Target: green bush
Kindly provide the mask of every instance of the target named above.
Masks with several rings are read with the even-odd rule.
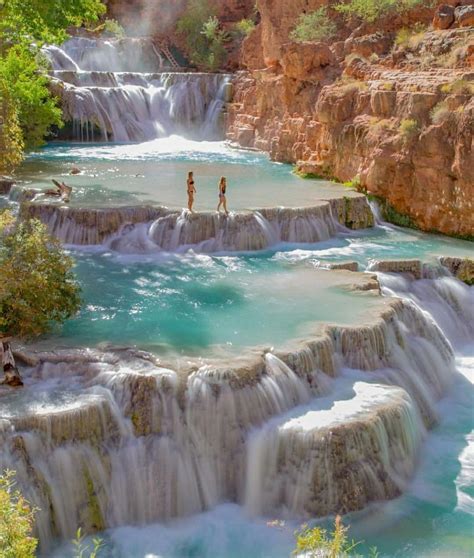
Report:
[[[30,505],[16,488],[13,478],[14,472],[8,471],[0,476],[0,558],[35,558],[36,554],[35,552],[38,541],[32,537],[32,533],[34,518],[34,511]]]
[[[419,131],[419,126],[417,121],[413,119],[403,119],[400,124],[399,130],[402,135],[407,139],[414,137]]]
[[[211,71],[215,70],[221,66],[225,60],[226,54],[224,44],[228,39],[227,34],[222,30],[214,8],[210,6],[207,0],[190,0],[187,8],[185,12],[177,22],[177,31],[183,38],[187,46],[188,55],[191,62],[197,66]]]
[[[296,534],[296,547],[292,554],[295,556],[303,556],[306,558],[318,558],[322,557],[329,558],[348,558],[354,555],[352,552],[360,543],[349,540],[347,534],[348,528],[343,525],[340,516],[337,516],[334,525],[334,530],[330,534],[326,530],[319,527],[310,528],[305,524]],[[378,558],[379,555],[376,548],[370,548],[368,558]]]
[[[11,93],[6,83],[0,77],[0,174],[7,174],[11,172],[22,162],[24,146],[22,131],[19,122],[17,107],[12,98]]]
[[[235,23],[234,27],[238,34],[242,36],[247,36],[254,30],[256,25],[254,21],[251,19],[243,19],[236,23]]]
[[[335,6],[335,9],[349,18],[355,17],[367,22],[372,23],[391,12],[397,13],[401,13],[420,5],[431,5],[431,0],[349,0],[346,2],[342,2]]]
[[[334,22],[329,17],[326,7],[322,7],[308,14],[304,14],[300,15],[297,24],[290,34],[290,38],[296,42],[300,43],[305,42],[319,41],[329,39],[335,35],[337,28]]]

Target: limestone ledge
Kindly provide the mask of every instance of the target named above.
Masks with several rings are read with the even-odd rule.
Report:
[[[345,196],[327,200],[315,200],[314,206],[290,208],[263,208],[248,212],[233,213],[228,217],[211,212],[203,212],[191,214],[161,207],[141,206],[93,209],[41,203],[25,203],[21,205],[20,215],[22,219],[37,218],[47,225],[51,233],[67,244],[86,245],[100,244],[116,235],[126,236],[138,224],[153,224],[149,229],[150,240],[160,248],[172,250],[182,245],[196,244],[219,239],[219,244],[216,248],[234,250],[259,250],[279,241],[304,242],[317,242],[335,235],[337,223],[352,229],[372,227],[375,221],[365,196],[350,191]],[[121,245],[121,239],[116,239],[113,248]]]
[[[453,363],[453,352],[440,331],[417,307],[401,299],[381,298],[377,281],[372,275],[338,270],[328,272],[344,280],[356,296],[370,297],[372,303],[356,325],[317,324],[306,339],[293,340],[279,349],[255,347],[242,356],[210,359],[158,357],[135,349],[99,350],[86,349],[23,353],[25,388],[15,393],[0,387],[0,439],[3,447],[2,462],[18,471],[18,482],[31,501],[42,510],[37,517],[40,537],[45,544],[55,536],[71,538],[79,522],[86,532],[133,522],[146,523],[199,512],[223,501],[242,501],[245,493],[246,471],[250,450],[247,432],[308,403],[313,405],[331,392],[331,378],[340,375],[342,367],[358,368],[362,376],[381,385],[385,399],[365,397],[364,401],[355,400],[351,413],[339,416],[335,406],[335,421],[324,430],[286,439],[279,458],[272,459],[273,446],[268,448],[269,464],[282,485],[301,475],[310,483],[297,504],[284,489],[275,503],[266,495],[260,499],[262,508],[287,509],[296,516],[341,513],[361,509],[370,502],[397,497],[412,474],[423,429],[421,417],[427,427],[437,420],[431,403],[444,393]],[[427,358],[415,360],[410,350],[410,336],[423,339],[438,354],[439,366]],[[137,486],[137,495],[129,494],[130,503],[114,513],[123,502],[113,490],[124,483]],[[200,495],[199,490],[180,500],[180,486],[201,486],[206,470],[206,489],[213,491]],[[70,476],[55,476],[67,462]],[[331,461],[331,468],[321,464],[320,458],[324,455]],[[56,496],[69,494],[60,506]],[[69,521],[61,521],[65,504]],[[366,471],[378,482],[367,482]],[[385,456],[389,455],[392,462],[388,470]],[[67,397],[58,396],[67,389]],[[138,497],[149,493],[149,499]]]

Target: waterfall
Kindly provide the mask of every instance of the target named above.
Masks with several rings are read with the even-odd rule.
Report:
[[[19,487],[38,509],[37,530],[44,550],[56,537],[71,538],[79,524],[87,532],[125,524],[141,524],[189,515],[212,507],[226,500],[245,504],[249,512],[277,515],[323,515],[360,509],[372,501],[393,498],[401,492],[413,473],[425,424],[429,426],[436,419],[432,405],[443,394],[452,373],[452,353],[450,345],[432,319],[411,302],[396,299],[381,305],[380,312],[361,327],[326,326],[313,338],[272,354],[258,352],[223,362],[182,362],[174,369],[157,366],[154,359],[131,352],[103,353],[83,351],[37,355],[38,364],[23,372],[28,387],[11,395],[0,409],[0,467],[16,470]],[[360,368],[355,384],[345,372],[345,368]]]
[[[171,72],[159,50],[149,39],[125,39],[110,41],[97,39],[73,38],[60,47],[48,46],[43,49],[51,64],[52,89],[60,97],[65,120],[72,123],[73,139],[84,141],[101,141],[130,142],[145,141],[176,134],[199,139],[219,139],[222,135],[221,117],[224,104],[228,99],[230,76],[222,74],[189,73]]]
[[[331,238],[337,234],[339,224],[333,216],[331,202],[321,202],[313,207],[299,208],[266,208],[251,212],[232,213],[228,216],[211,212],[190,213],[186,209],[181,212],[161,207],[125,207],[97,209],[67,207],[36,203],[25,205],[21,208],[21,216],[37,218],[47,225],[50,232],[64,243],[74,245],[103,245],[107,248],[122,253],[148,253],[160,250],[171,251],[184,251],[192,247],[196,251],[206,253],[228,251],[248,251],[261,250],[282,242],[303,243],[314,243]]]

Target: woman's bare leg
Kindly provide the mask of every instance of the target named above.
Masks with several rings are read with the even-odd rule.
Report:
[[[230,214],[229,213],[228,209],[227,208],[227,201],[225,195],[223,199],[223,204],[226,215]]]

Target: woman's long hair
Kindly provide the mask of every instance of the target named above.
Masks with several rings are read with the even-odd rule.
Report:
[[[226,183],[226,179],[225,177],[221,177],[219,183],[219,189],[224,185],[225,187]]]

